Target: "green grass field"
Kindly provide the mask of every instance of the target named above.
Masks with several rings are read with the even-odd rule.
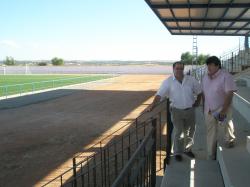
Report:
[[[0,75],[0,96],[6,96],[16,94],[23,94],[21,93],[36,91],[46,89],[59,87],[69,85],[82,83],[99,80],[112,77],[113,76],[107,75]]]

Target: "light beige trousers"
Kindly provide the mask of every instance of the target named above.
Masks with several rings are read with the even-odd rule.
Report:
[[[173,123],[174,129],[174,154],[180,154],[186,151],[186,152],[191,151],[191,149],[194,143],[193,141],[195,130],[195,109],[193,108],[187,109],[189,110],[184,110],[173,108],[171,108],[171,119]]]
[[[217,141],[218,139],[218,128],[223,128],[224,132],[224,139],[225,143],[231,142],[235,141],[234,128],[234,127],[232,119],[232,108],[229,108],[228,113],[227,111],[227,116],[226,120],[222,123],[217,121],[212,114],[213,113],[206,113],[205,116],[206,129],[207,135],[206,133],[207,145],[207,155],[208,159],[215,159]],[[216,111],[218,112],[221,110],[219,109]]]

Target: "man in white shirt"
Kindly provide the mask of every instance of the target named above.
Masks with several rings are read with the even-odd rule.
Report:
[[[201,91],[202,93],[201,87],[198,81],[193,77],[188,75],[184,75],[184,64],[180,62],[175,62],[173,65],[173,72],[174,74],[165,80],[164,80],[153,101],[151,105],[149,110],[152,110],[156,104],[166,97],[170,98],[171,106],[171,119],[173,123],[174,127],[174,153],[176,161],[182,161],[182,153],[184,153],[191,158],[195,157],[191,149],[193,144],[193,140],[195,129],[195,112],[194,107],[199,105],[201,97]]]

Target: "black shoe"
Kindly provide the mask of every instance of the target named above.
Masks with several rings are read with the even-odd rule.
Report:
[[[195,156],[192,151],[187,151],[189,152],[184,152],[187,156],[191,158],[195,158]]]
[[[175,155],[176,162],[177,161],[179,162],[182,161],[182,156],[180,155]]]
[[[233,141],[231,142],[226,142],[225,145],[226,148],[233,148],[235,144],[235,142]]]

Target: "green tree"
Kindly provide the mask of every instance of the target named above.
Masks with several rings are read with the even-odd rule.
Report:
[[[201,54],[197,57],[197,61],[198,65],[202,65],[205,64],[206,60],[210,55],[207,55]]]
[[[47,66],[47,63],[45,62],[40,62],[39,61],[38,66]]]
[[[14,65],[15,65],[15,61],[13,57],[9,56],[7,56],[4,62],[4,64],[9,66]]]
[[[51,59],[52,65],[57,66],[63,65],[64,64],[64,60],[60,58],[55,57],[54,59],[53,57],[52,61]]]
[[[192,63],[192,59],[193,61],[195,59],[194,55],[190,54],[190,52],[184,52],[186,53],[182,53],[181,56],[181,62],[187,65],[191,65]],[[199,56],[198,54],[197,61],[197,65],[201,65],[205,64],[206,60],[209,56],[209,55],[200,54]],[[196,62],[193,62],[194,65],[196,65]]]
[[[187,65],[188,65],[192,64],[193,56],[189,53],[191,52],[184,52],[186,53],[182,53],[181,56],[181,62]]]

